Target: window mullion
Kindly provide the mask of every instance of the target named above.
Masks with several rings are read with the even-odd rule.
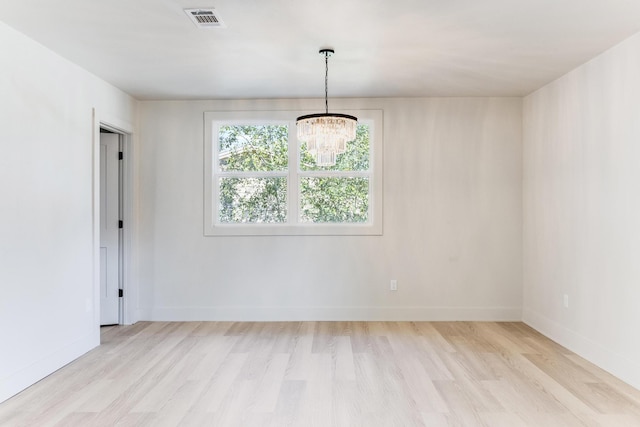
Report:
[[[226,171],[224,172],[220,172],[214,175],[221,178],[262,178],[283,177],[287,177],[287,171]]]
[[[288,150],[288,178],[287,189],[288,219],[288,224],[297,224],[299,221],[299,166],[298,162],[299,156],[299,146],[296,133],[296,125],[294,122],[290,122],[289,127]]]
[[[325,177],[329,178],[334,177],[338,178],[343,177],[372,177],[373,175],[371,171],[303,171],[298,173],[300,177]]]

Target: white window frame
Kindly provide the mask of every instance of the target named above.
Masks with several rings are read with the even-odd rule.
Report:
[[[299,143],[297,139],[295,121],[297,117],[312,113],[308,111],[213,111],[204,113],[204,236],[301,235],[382,235],[383,189],[383,110],[341,110],[334,112],[358,116],[359,123],[368,123],[370,135],[370,172],[348,171],[301,171],[299,167]],[[288,153],[288,169],[285,171],[238,173],[223,172],[219,170],[219,162],[214,161],[218,156],[218,129],[221,124],[227,125],[240,124],[285,124],[289,124]],[[243,176],[270,177],[287,176],[287,223],[247,223],[233,224],[219,223],[218,219],[219,187],[216,180],[222,176]],[[303,177],[364,177],[369,177],[369,210],[367,223],[307,223],[299,221],[299,204],[300,196],[298,182]]]

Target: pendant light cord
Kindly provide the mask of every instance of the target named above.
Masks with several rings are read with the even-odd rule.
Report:
[[[329,53],[324,51],[325,55],[325,109],[327,115],[328,113],[328,59]]]

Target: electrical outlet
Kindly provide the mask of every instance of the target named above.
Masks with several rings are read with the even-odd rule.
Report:
[[[390,290],[393,291],[397,291],[397,280],[393,279],[390,282]]]
[[[569,308],[569,298],[568,294],[564,294],[563,299],[563,303],[565,308]]]

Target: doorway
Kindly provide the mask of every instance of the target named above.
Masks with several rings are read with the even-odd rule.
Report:
[[[99,257],[100,267],[100,325],[114,325],[123,323],[123,228],[123,170],[122,165],[123,135],[108,129],[100,127],[100,237]]]

